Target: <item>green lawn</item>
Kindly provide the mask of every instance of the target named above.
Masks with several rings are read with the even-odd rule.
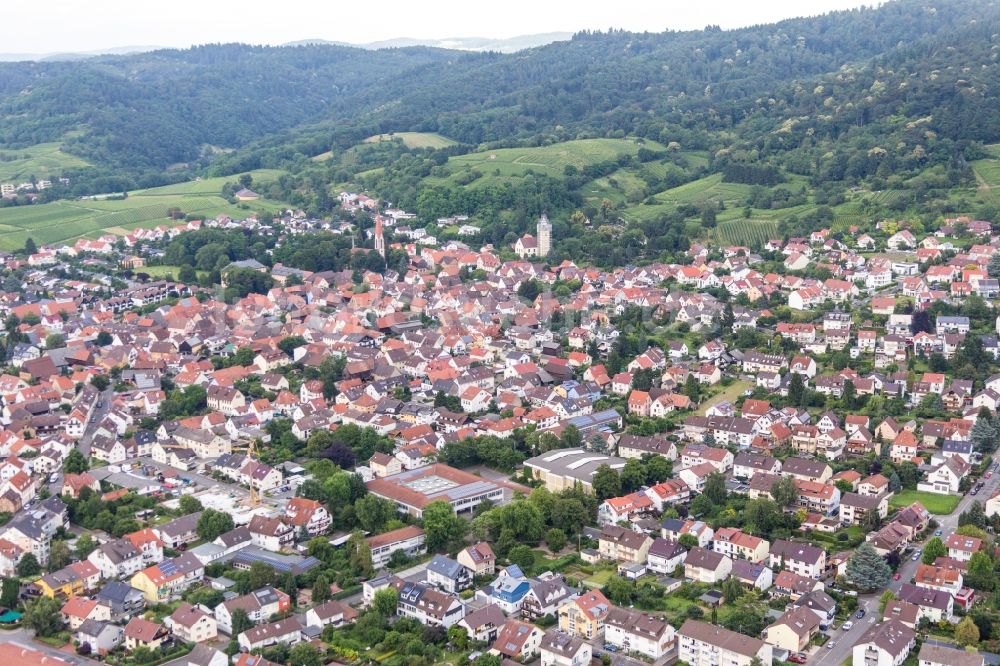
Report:
[[[126,234],[137,228],[149,228],[164,224],[177,224],[168,217],[168,210],[178,208],[185,214],[208,218],[223,214],[235,217],[243,217],[253,212],[267,211],[272,212],[287,205],[281,202],[264,199],[236,204],[231,204],[220,196],[222,185],[236,177],[205,179],[133,192],[124,200],[64,200],[43,204],[0,209],[0,249],[11,250],[23,247],[29,236],[38,244],[72,243],[79,237],[95,238],[105,233]],[[253,172],[255,183],[252,187],[272,181],[283,172],[274,170],[261,170]]]
[[[52,180],[62,175],[66,169],[86,167],[90,164],[81,158],[62,151],[62,142],[49,142],[36,145],[21,149],[10,149],[0,150],[0,181],[18,183],[25,182],[32,176],[39,180]]]
[[[940,515],[948,515],[954,511],[961,499],[959,496],[938,494],[913,490],[902,490],[891,497],[889,503],[891,508],[899,508],[907,506],[915,502],[920,502],[931,514]]]
[[[617,575],[613,569],[603,569],[605,570],[596,571],[594,574],[583,580],[584,585],[591,588],[599,588],[604,586],[612,576]]]
[[[437,133],[415,132],[397,132],[372,136],[365,139],[365,143],[371,143],[389,140],[401,139],[407,148],[443,148],[458,144],[454,140]]]
[[[753,383],[745,380],[737,380],[727,387],[721,387],[721,384],[712,388],[715,390],[722,388],[721,392],[714,394],[709,397],[703,399],[696,414],[700,415],[704,415],[708,408],[723,401],[727,401],[734,404],[737,399],[747,390],[755,388]]]

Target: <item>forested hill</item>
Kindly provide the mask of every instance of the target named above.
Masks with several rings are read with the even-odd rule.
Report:
[[[241,45],[218,45],[70,62],[0,64],[0,148],[15,148],[48,141],[66,141],[68,150],[95,163],[150,181],[170,165],[204,166],[219,151],[254,146],[262,149],[293,146],[304,152],[346,147],[373,133],[408,130],[437,132],[465,144],[493,144],[614,135],[632,135],[712,149],[741,138],[758,151],[776,150],[804,136],[835,136],[895,117],[921,121],[924,130],[953,141],[995,141],[1000,139],[1000,74],[997,67],[1000,5],[992,0],[895,0],[875,9],[860,9],[730,31],[708,28],[702,31],[655,33],[582,33],[572,39],[509,55],[464,53],[428,48],[366,50],[326,45],[266,48]],[[245,151],[232,166],[246,167]]]

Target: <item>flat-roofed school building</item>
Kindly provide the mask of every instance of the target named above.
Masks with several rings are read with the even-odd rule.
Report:
[[[444,464],[439,463],[366,482],[366,487],[372,494],[393,501],[399,511],[421,519],[423,510],[430,502],[441,500],[449,502],[457,513],[473,510],[481,502],[488,500],[494,504],[502,504],[511,500],[515,490],[527,494],[531,490],[510,482],[489,480]]]
[[[598,453],[579,448],[553,450],[525,461],[524,466],[531,470],[533,477],[543,482],[548,490],[555,492],[574,487],[578,481],[587,492],[592,492],[592,477],[599,467],[606,465],[619,472],[625,465],[626,459]]]

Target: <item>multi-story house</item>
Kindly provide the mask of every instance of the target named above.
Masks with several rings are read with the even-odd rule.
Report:
[[[852,655],[853,666],[900,666],[906,659],[915,644],[915,631],[898,620],[890,619],[871,626],[853,646]]]
[[[605,644],[614,646],[623,653],[639,653],[655,661],[663,657],[672,651],[675,641],[675,629],[663,619],[648,613],[617,607],[613,607],[605,621]]]
[[[465,606],[458,597],[429,587],[421,583],[415,583],[397,580],[396,585],[398,592],[397,614],[401,616],[410,617],[425,625],[432,626],[439,626],[447,628],[459,622],[465,616]]]
[[[283,592],[272,587],[265,587],[253,592],[226,601],[215,607],[214,614],[219,629],[227,634],[232,634],[232,615],[238,609],[244,611],[252,623],[259,624],[276,614],[282,613],[290,609],[291,605],[290,597]]]
[[[824,574],[826,566],[826,554],[824,550],[807,544],[798,543],[779,539],[772,544],[770,552],[770,567],[778,569],[783,569],[807,578],[818,579]]]
[[[715,532],[712,544],[712,550],[734,559],[745,559],[755,563],[766,560],[771,546],[768,541],[745,533],[736,528],[721,528]]]
[[[692,666],[750,666],[755,660],[766,665],[772,663],[772,646],[761,640],[737,633],[713,624],[688,619],[677,632],[678,652],[678,659]]]
[[[551,629],[543,636],[540,647],[541,666],[589,666],[592,661],[592,647],[590,643],[575,635],[568,634],[557,630]]]
[[[190,604],[182,602],[173,613],[164,620],[165,626],[176,636],[181,640],[190,643],[199,643],[215,639],[218,634],[217,621],[213,616]]]
[[[602,529],[599,539],[599,552],[603,558],[621,562],[641,564],[645,562],[648,552],[653,540],[648,535],[614,525],[606,525]]]
[[[601,637],[604,631],[604,623],[611,609],[612,605],[599,590],[591,590],[562,605],[559,609],[559,627],[561,631],[574,635],[589,641]]]
[[[688,552],[684,561],[685,577],[698,582],[715,584],[722,581],[730,574],[732,567],[732,559],[723,554],[700,547],[694,547]]]

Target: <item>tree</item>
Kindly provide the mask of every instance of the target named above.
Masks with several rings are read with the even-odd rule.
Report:
[[[888,603],[896,599],[896,595],[894,594],[892,590],[886,589],[881,596],[880,599],[879,613],[883,614]]]
[[[530,573],[534,565],[534,553],[529,545],[524,544],[520,544],[510,549],[507,555],[510,562],[517,565],[525,574]]]
[[[567,539],[565,533],[561,529],[553,527],[546,532],[546,544],[551,552],[556,553],[560,551],[565,547]]]
[[[974,445],[976,451],[983,453],[990,453],[996,450],[997,446],[998,432],[988,411],[984,407],[980,412],[970,432],[970,438]]]
[[[1000,279],[1000,252],[994,252],[991,256],[987,266],[987,270],[990,277],[996,279]]]
[[[603,464],[597,468],[592,478],[592,487],[598,500],[603,500],[621,495],[621,480],[618,473],[607,464]]]
[[[744,593],[745,589],[738,579],[731,576],[722,583],[721,589],[726,605],[733,605],[739,597]]]
[[[24,249],[24,253],[29,256],[37,253],[37,246],[33,238],[29,237],[25,240]]]
[[[792,374],[788,388],[788,404],[795,406],[802,406],[805,398],[805,387],[802,375],[796,372]]]
[[[892,573],[890,566],[874,549],[869,543],[862,543],[848,561],[846,571],[846,579],[860,589],[872,591],[887,586],[891,579]]]
[[[985,551],[977,551],[970,558],[967,571],[965,577],[965,582],[971,587],[982,592],[988,592],[994,590],[996,586],[994,579],[994,568],[995,564],[993,558]]]
[[[449,628],[447,633],[448,639],[448,643],[463,652],[467,647],[468,643],[468,636],[466,631],[460,626],[454,625]]]
[[[110,380],[107,376],[103,375],[95,375],[91,377],[90,384],[96,388],[100,391],[106,390],[110,385]]]
[[[293,607],[296,605],[298,593],[298,585],[295,574],[289,571],[284,578],[281,585],[281,589],[289,596]]]
[[[91,552],[96,549],[97,544],[89,534],[85,533],[77,538],[74,550],[74,554],[78,560],[85,560]]]
[[[618,605],[624,606],[631,605],[635,597],[636,590],[635,585],[621,576],[617,575],[612,575],[602,589],[603,592],[609,600]]]
[[[394,588],[388,587],[377,591],[373,597],[372,608],[374,612],[383,617],[389,617],[395,614],[398,602],[398,593]]]
[[[89,462],[82,452],[78,449],[73,448],[69,453],[63,463],[63,472],[71,474],[79,474],[89,470]]]
[[[51,542],[48,563],[48,570],[51,572],[56,571],[68,565],[71,560],[71,554],[70,549],[66,541],[60,540],[54,540]]]
[[[559,436],[560,444],[560,448],[576,448],[582,446],[582,436],[578,428],[572,424],[568,424]]]
[[[697,403],[700,401],[701,393],[701,385],[693,373],[689,373],[685,381],[683,392],[691,401],[693,403]]]
[[[196,284],[198,281],[198,276],[195,268],[189,264],[185,264],[179,269],[178,276],[178,281],[187,284]]]
[[[54,598],[43,595],[30,602],[26,606],[22,621],[25,625],[34,630],[37,636],[44,637],[49,637],[54,635],[62,629],[62,621],[60,612],[62,604]]]
[[[430,503],[423,509],[423,525],[426,535],[426,546],[429,552],[436,552],[449,549],[459,543],[466,533],[467,523],[456,515],[450,502],[439,500]]]
[[[347,543],[350,561],[352,569],[357,575],[365,577],[370,577],[374,572],[371,549],[364,537],[363,533],[356,529],[352,534]]]
[[[978,627],[971,617],[967,616],[955,627],[954,635],[956,640],[960,645],[967,646],[974,646],[978,645],[980,638],[980,633]]]
[[[113,336],[109,332],[105,331],[100,331],[97,336],[95,341],[98,347],[105,347],[113,342]]]
[[[798,498],[798,493],[794,478],[790,476],[782,476],[774,482],[771,488],[771,494],[778,506],[784,508],[788,508],[795,504]]]
[[[18,576],[24,578],[30,578],[41,574],[42,568],[35,556],[31,553],[26,553],[21,559],[18,564],[16,570]]]
[[[235,637],[254,626],[247,613],[243,608],[235,608],[231,615],[231,624],[232,630],[231,635]]]
[[[316,577],[312,590],[312,600],[314,604],[321,603],[330,600],[331,596],[331,585],[329,579],[322,573]]]
[[[698,546],[699,544],[697,537],[694,535],[689,533],[681,534],[678,540],[679,545],[683,546],[685,548],[690,549]]]
[[[711,473],[706,479],[703,491],[703,494],[716,505],[721,505],[725,503],[728,494],[725,483],[725,477],[719,473]]]
[[[46,336],[45,341],[45,345],[47,349],[56,349],[64,347],[66,344],[64,335],[53,333]]]
[[[323,666],[326,660],[319,650],[310,643],[306,642],[300,642],[292,647],[289,652],[289,663],[295,666]]]
[[[723,626],[732,631],[752,636],[759,636],[768,624],[768,620],[766,614],[766,608],[761,608],[759,603],[740,603],[740,612],[729,615],[723,622]]]
[[[179,500],[179,511],[181,515],[188,515],[203,510],[203,505],[198,499],[191,495],[182,495]]]
[[[948,552],[947,548],[939,537],[934,537],[928,541],[923,550],[921,558],[923,563],[928,565],[933,564],[935,560],[939,557],[947,556]]]
[[[973,501],[968,510],[960,514],[958,522],[959,526],[971,525],[983,529],[988,525],[988,519],[982,504],[977,500]]]
[[[20,588],[19,581],[13,578],[4,578],[0,587],[0,606],[7,608],[15,608],[18,603]]]
[[[636,491],[646,483],[646,470],[643,461],[637,458],[629,458],[620,473],[621,489],[623,493],[630,493]]]
[[[234,522],[232,518],[229,514],[217,511],[213,509],[206,509],[199,518],[196,527],[196,532],[201,539],[208,541],[212,541],[222,534],[234,529]]]

